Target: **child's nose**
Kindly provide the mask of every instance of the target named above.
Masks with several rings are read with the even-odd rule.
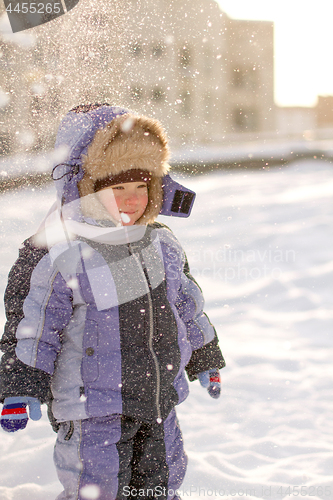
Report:
[[[131,204],[136,203],[138,199],[138,195],[135,193],[133,193],[128,195],[125,201],[125,203],[130,205]]]

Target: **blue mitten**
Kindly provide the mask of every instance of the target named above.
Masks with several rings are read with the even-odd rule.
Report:
[[[28,420],[28,416],[26,408],[29,405],[29,415],[32,420],[38,420],[42,417],[40,403],[38,399],[31,397],[8,397],[10,398],[5,398],[0,419],[1,427],[7,432],[14,432],[20,429],[24,429],[26,427]]]
[[[221,390],[221,381],[220,374],[218,369],[212,369],[202,372],[197,375],[201,385],[206,388],[210,396],[215,399],[219,398]]]

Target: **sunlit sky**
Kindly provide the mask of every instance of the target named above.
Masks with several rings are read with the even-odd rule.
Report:
[[[230,18],[268,20],[275,22],[275,100],[278,105],[287,106],[311,106],[316,104],[317,95],[333,95],[333,0],[327,0],[306,1],[295,0],[218,0],[220,7]]]

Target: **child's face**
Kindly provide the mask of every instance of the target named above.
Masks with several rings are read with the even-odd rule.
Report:
[[[97,192],[97,196],[112,217],[126,226],[133,225],[143,214],[148,203],[148,192],[147,183],[141,181],[139,182],[132,182],[113,185]]]

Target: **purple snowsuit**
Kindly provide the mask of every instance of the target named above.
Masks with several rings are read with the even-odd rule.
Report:
[[[65,489],[58,499],[81,499],[80,490],[86,485],[96,485],[100,500],[112,500],[138,495],[142,498],[173,498],[185,475],[186,459],[174,407],[187,397],[189,389],[184,370],[192,381],[200,371],[224,366],[215,331],[203,310],[203,299],[200,289],[190,274],[182,247],[169,229],[158,223],[146,226],[106,227],[102,222],[85,218],[81,213],[77,182],[82,178],[81,159],[98,128],[102,127],[125,110],[102,107],[88,113],[68,113],[60,127],[55,148],[66,148],[66,160],[55,170],[59,208],[47,216],[43,230],[44,245],[38,247],[35,241],[28,241],[11,273],[12,277],[6,292],[8,299],[17,293],[19,274],[26,262],[29,284],[22,298],[23,316],[19,312],[13,340],[13,326],[3,337],[2,348],[5,352],[0,370],[2,399],[12,395],[27,395],[27,387],[37,380],[42,382],[28,391],[43,402],[51,398],[53,416],[60,425],[55,452],[55,460],[59,477]],[[15,360],[10,369],[4,368],[9,356]]]

